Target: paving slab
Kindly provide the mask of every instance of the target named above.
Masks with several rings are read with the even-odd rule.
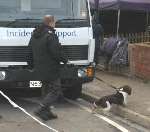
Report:
[[[115,92],[115,90],[109,86],[108,85],[108,84],[112,85],[116,87],[119,87],[124,85],[128,85],[132,87],[133,91],[131,96],[129,96],[128,103],[129,104],[125,107],[117,107],[112,110],[114,113],[124,117],[124,118],[128,118],[133,121],[142,125],[148,128],[150,128],[150,87],[150,83],[144,83],[143,80],[137,79],[139,78],[134,78],[117,75],[116,75],[102,71],[97,71],[96,74],[96,79],[92,82],[84,85],[83,90],[84,95],[87,97],[93,98],[96,99],[101,97],[107,95],[111,94]],[[99,80],[104,80],[102,81]]]

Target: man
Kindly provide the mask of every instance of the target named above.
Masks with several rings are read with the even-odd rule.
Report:
[[[99,62],[99,55],[100,49],[102,46],[103,42],[103,38],[104,30],[102,26],[100,26],[102,25],[98,23],[96,19],[96,15],[93,15],[93,21],[92,19],[93,29],[93,36],[95,39],[95,49],[94,60],[97,65]]]
[[[29,45],[31,47],[33,55],[33,69],[34,79],[43,81],[42,82],[42,88],[47,87],[49,87],[49,92],[46,96],[41,103],[41,104],[37,111],[34,112],[36,116],[37,116],[46,121],[47,120],[57,118],[57,116],[51,112],[50,108],[48,107],[51,106],[60,96],[64,96],[63,95],[60,84],[59,74],[60,66],[60,62],[63,62],[65,65],[67,62],[67,60],[64,54],[61,49],[61,45],[60,44],[57,36],[55,33],[55,28],[54,30],[55,25],[55,21],[54,16],[46,15],[43,20],[43,24],[37,27],[33,32]]]

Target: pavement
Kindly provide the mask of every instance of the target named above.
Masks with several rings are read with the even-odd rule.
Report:
[[[90,104],[84,100],[80,99],[76,101],[67,101],[61,104],[55,104],[55,106],[52,110],[58,115],[58,119],[45,122],[42,123],[44,123],[50,127],[61,132],[105,132],[103,131],[112,132],[148,132],[148,130],[143,129],[136,125],[132,124],[131,123],[121,119],[121,121],[112,117],[104,117],[100,115],[96,114],[96,115],[92,114],[89,108]],[[18,109],[12,107],[5,99],[1,97],[0,100],[0,115],[1,113],[2,117],[0,120],[0,132],[50,132],[54,132],[41,125],[36,122],[31,118]],[[39,98],[15,98],[15,103],[24,108],[31,114],[32,114],[34,117],[33,112],[38,106]]]
[[[121,87],[119,86],[127,85],[131,86],[133,90],[132,94],[129,98],[128,101],[128,105],[125,107],[118,106],[114,105],[111,112],[113,112],[113,113],[129,120],[136,123],[141,125],[149,129],[150,129],[150,82],[141,80],[137,78],[133,77],[117,75],[116,74],[108,73],[104,71],[97,70],[96,73],[96,79],[91,83],[85,84],[83,90],[83,95],[85,99],[90,100],[94,100],[106,95],[108,95],[115,92],[115,90],[109,86],[108,85],[108,84],[112,85],[116,87]]]

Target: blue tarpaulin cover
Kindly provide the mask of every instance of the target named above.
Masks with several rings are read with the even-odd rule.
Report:
[[[100,9],[105,10],[129,10],[144,11],[149,12],[150,10],[150,0],[91,0],[90,1],[91,8],[96,8],[96,6]],[[99,4],[95,5],[95,1],[98,1],[96,2]]]

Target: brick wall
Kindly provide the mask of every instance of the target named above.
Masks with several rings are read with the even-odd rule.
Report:
[[[147,79],[150,79],[150,45],[146,44],[130,44],[129,47],[129,56],[130,66],[130,70],[132,74],[137,76],[140,77]]]

